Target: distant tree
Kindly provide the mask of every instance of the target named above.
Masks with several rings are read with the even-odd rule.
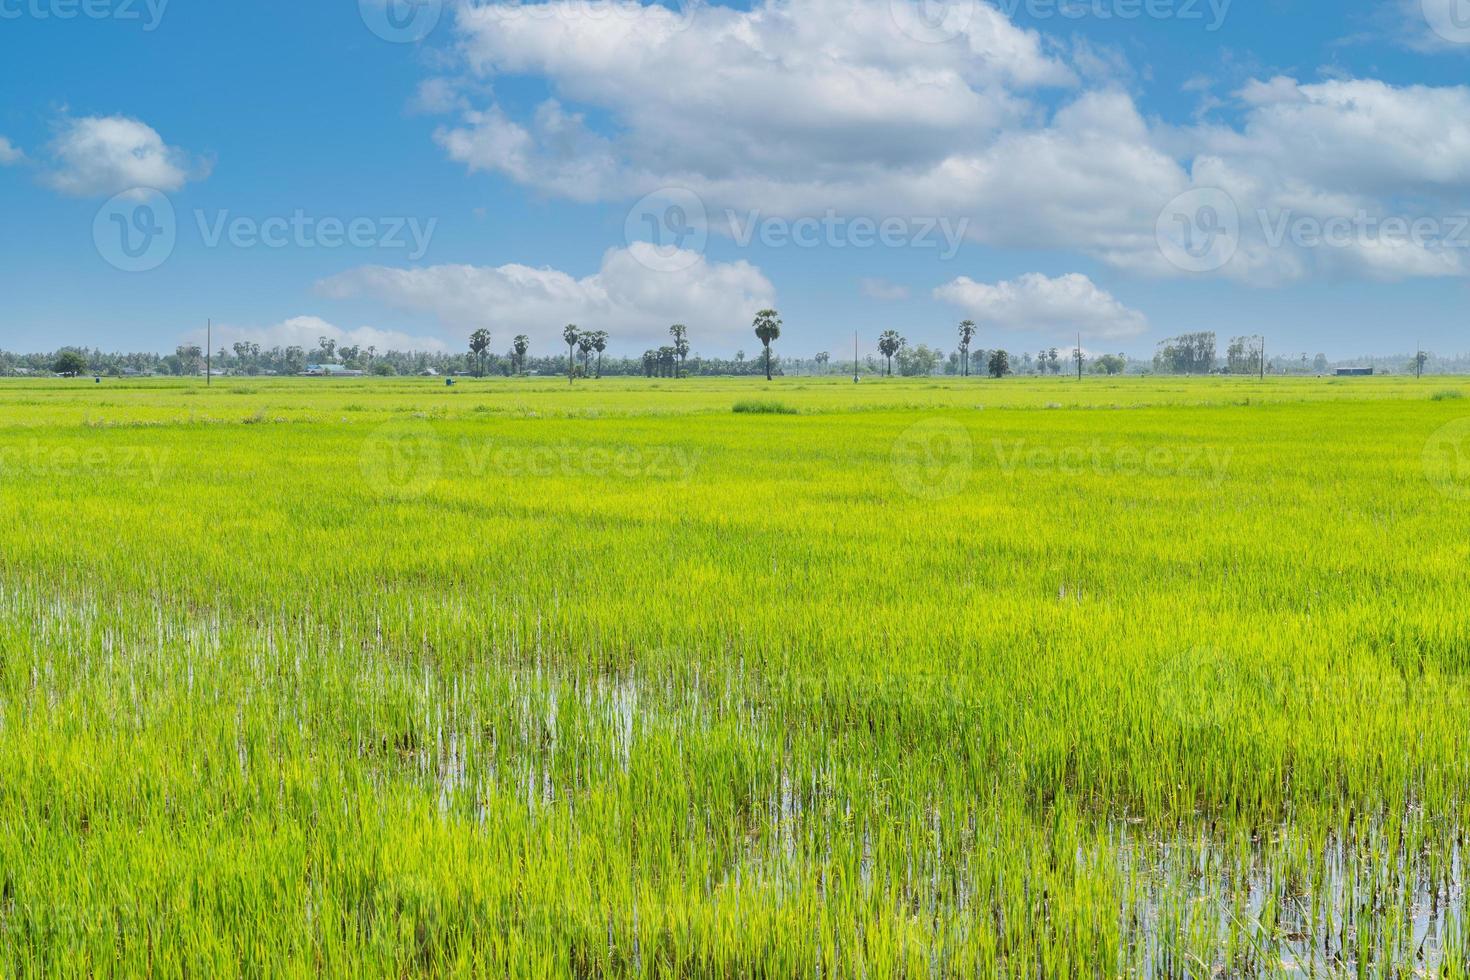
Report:
[[[201,360],[203,356],[203,350],[197,345],[183,345],[176,348],[176,355],[180,364],[181,373],[188,375],[194,375],[199,373]]]
[[[773,309],[765,309],[758,312],[753,322],[754,332],[764,346],[765,368],[766,375],[768,382],[772,379],[772,357],[771,344],[780,337],[783,324],[777,311]]]
[[[687,338],[688,334],[688,327],[682,324],[670,325],[669,332],[674,339],[674,347],[679,363],[679,374],[683,375],[686,359],[691,348]]]
[[[880,335],[878,343],[880,354],[885,358],[887,375],[892,377],[892,359],[902,349],[906,342],[896,331],[888,330]]]
[[[87,372],[87,362],[85,358],[79,351],[72,349],[67,349],[60,352],[53,366],[54,373],[69,376],[77,376]]]
[[[568,369],[569,383],[573,381],[575,370],[575,349],[578,343],[580,336],[579,328],[574,324],[568,324],[563,331],[563,338],[569,349],[568,362]]]
[[[596,377],[601,378],[602,363],[603,355],[607,347],[609,337],[608,332],[601,330],[590,333],[592,349],[598,354],[597,362]]]
[[[1101,356],[1094,361],[1093,368],[1094,373],[1099,373],[1112,376],[1122,374],[1126,367],[1126,359],[1122,354],[1114,355],[1110,354]]]
[[[331,338],[322,335],[319,339],[319,346],[324,362],[330,363],[335,360],[337,341]]]
[[[900,373],[906,377],[929,376],[935,372],[942,361],[942,352],[930,348],[923,343],[911,349],[902,339],[897,355]]]
[[[512,349],[517,373],[524,373],[526,368],[526,356],[529,350],[530,342],[526,335],[518,335],[513,340]]]
[[[595,332],[588,331],[581,334],[577,342],[578,350],[582,353],[583,367],[583,377],[590,377],[591,373],[590,360],[595,344]]]
[[[642,357],[642,363],[645,377],[651,378],[654,376],[657,366],[657,353],[651,349],[645,351]]]
[[[373,364],[371,371],[376,376],[390,377],[397,375],[397,370],[393,364],[387,361],[384,361]]]
[[[826,374],[826,367],[830,360],[830,354],[827,352],[820,352],[815,355],[815,361],[822,373]]]
[[[959,328],[960,350],[961,354],[960,358],[964,375],[969,376],[969,350],[977,331],[977,325],[972,321],[967,319],[961,322]]]
[[[1216,334],[1207,331],[1183,334],[1160,342],[1154,360],[1155,368],[1162,373],[1187,374],[1207,374],[1214,370],[1217,355]]]
[[[994,378],[1003,378],[1011,373],[1008,353],[1003,350],[996,350],[991,354],[988,364],[989,373]]]
[[[491,336],[488,330],[482,328],[477,330],[470,336],[469,347],[470,351],[476,360],[476,369],[477,377],[483,377],[486,354],[491,344]]]

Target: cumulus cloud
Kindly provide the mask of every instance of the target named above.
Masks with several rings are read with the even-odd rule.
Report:
[[[448,265],[411,269],[365,266],[319,282],[320,293],[335,299],[368,297],[405,311],[432,314],[445,325],[461,331],[486,326],[498,335],[525,333],[540,345],[559,344],[562,326],[569,323],[610,332],[617,348],[667,339],[668,324],[687,323],[703,343],[718,347],[746,334],[755,311],[775,304],[775,290],[760,270],[747,262],[715,263],[689,252],[673,256],[680,272],[668,272],[670,256],[643,242],[606,252],[597,273],[581,278],[560,270],[512,264],[495,267]]]
[[[1084,275],[1074,273],[1053,278],[1031,272],[1014,280],[989,284],[976,282],[968,277],[960,277],[934,290],[934,297],[960,308],[977,322],[1012,330],[1047,332],[1081,332],[1085,337],[1110,340],[1135,337],[1147,331],[1148,323],[1143,313],[1127,307]]]
[[[19,148],[14,146],[6,137],[0,135],[0,166],[6,166],[18,163],[24,159],[24,154]]]
[[[797,4],[769,0],[748,11],[694,4],[681,14],[655,3],[598,4],[596,17],[582,0],[555,0],[551,3],[465,5],[458,16],[461,55],[475,76],[534,75],[549,78],[559,95],[525,128],[494,112],[473,112],[438,137],[454,159],[560,193],[567,185],[562,175],[573,158],[597,169],[602,188],[641,193],[686,175],[716,188],[746,182],[789,184],[796,195],[813,178],[820,184],[873,178],[875,168],[923,173],[960,147],[981,147],[1001,128],[1015,124],[1035,110],[1014,91],[1076,84],[1072,70],[1046,50],[1038,33],[1019,29],[994,8],[979,4],[949,44],[933,44],[903,33],[888,0],[806,0]],[[621,135],[615,144],[587,138],[576,115],[559,108],[566,101],[615,114]],[[558,165],[548,170],[525,166],[531,146]]]
[[[317,316],[299,316],[265,327],[216,325],[212,333],[216,347],[228,347],[238,342],[258,343],[262,348],[299,346],[309,351],[318,348],[320,338],[326,337],[336,341],[339,346],[375,347],[380,353],[392,350],[437,352],[449,349],[444,341],[436,337],[415,335],[365,326],[345,330]],[[205,331],[194,331],[186,336],[190,342],[202,344],[206,336]]]
[[[104,196],[140,188],[148,188],[165,192],[178,190],[190,181],[207,177],[209,168],[206,163],[194,160],[184,151],[166,144],[158,132],[139,120],[118,115],[106,117],[87,117],[64,120],[49,149],[54,160],[43,178],[50,187],[69,196]]]
[[[1142,275],[1180,275],[1159,248],[1157,223],[1171,201],[1191,188],[1222,188],[1237,202],[1243,221],[1237,255],[1215,274],[1266,285],[1313,276],[1369,275],[1388,278],[1470,273],[1465,248],[1371,240],[1329,250],[1272,242],[1261,231],[1260,213],[1318,216],[1440,215],[1470,192],[1470,88],[1393,85],[1370,79],[1339,79],[1306,85],[1288,77],[1256,80],[1232,95],[1233,122],[1172,126],[1146,117],[1096,53],[1017,26],[995,5],[979,3],[938,42],[895,17],[890,0],[759,0],[749,9],[701,4],[672,8],[633,0],[589,6],[579,0],[463,5],[457,15],[458,53],[466,82],[481,87],[435,135],[448,156],[473,171],[496,172],[544,194],[585,202],[632,199],[667,186],[689,189],[717,216],[721,209],[785,216],[924,217],[966,220],[970,239],[989,245],[1074,251]],[[543,79],[552,96],[524,115],[484,98],[484,86],[508,74]]]

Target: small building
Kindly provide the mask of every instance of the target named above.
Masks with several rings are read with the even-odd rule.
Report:
[[[1338,368],[1335,374],[1339,377],[1349,377],[1372,376],[1375,374],[1375,369],[1371,367],[1363,368],[1359,367],[1353,368]]]
[[[364,371],[347,368],[341,365],[331,364],[317,365],[313,364],[306,367],[305,375],[312,377],[360,377],[364,375]]]

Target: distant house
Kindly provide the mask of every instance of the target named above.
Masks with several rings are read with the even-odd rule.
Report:
[[[1364,368],[1338,368],[1335,374],[1339,377],[1372,376],[1375,374],[1375,369],[1371,367]]]
[[[420,376],[427,377],[435,377],[439,376],[439,372],[432,368],[427,368],[420,373]]]
[[[304,375],[314,377],[359,377],[364,375],[364,371],[347,368],[341,365],[330,364],[318,365],[307,365]]]

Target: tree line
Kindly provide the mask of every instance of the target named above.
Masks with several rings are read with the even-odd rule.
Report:
[[[1381,371],[1442,374],[1470,372],[1470,355],[1445,358],[1429,353],[1332,362],[1323,354],[1281,354],[1268,357],[1263,336],[1232,337],[1221,358],[1213,331],[1188,332],[1160,342],[1151,361],[1140,361],[1121,354],[1088,355],[1079,347],[1018,353],[975,345],[979,332],[973,320],[958,324],[955,349],[948,353],[921,343],[913,346],[895,329],[878,336],[876,356],[871,352],[856,363],[821,352],[809,357],[781,357],[774,349],[785,325],[776,309],[757,312],[751,327],[760,350],[752,359],[742,349],[731,358],[699,356],[692,351],[690,328],[677,322],[668,328],[670,342],[634,357],[608,356],[609,332],[566,325],[561,332],[566,351],[534,356],[528,335],[515,334],[503,355],[492,352],[493,336],[488,328],[474,330],[465,353],[380,350],[373,346],[346,345],[323,335],[315,347],[292,345],[267,347],[244,341],[220,347],[207,361],[216,372],[247,375],[295,375],[321,365],[373,375],[441,374],[566,375],[570,381],[607,375],[658,378],[764,375],[768,380],[784,374],[826,374],[835,369],[870,376],[987,375],[996,379],[1011,375],[1054,376],[1069,372],[1115,375],[1125,373],[1198,374],[1324,374],[1338,366],[1372,366]],[[205,371],[206,353],[199,345],[178,345],[173,353],[111,353],[74,346],[47,353],[16,353],[0,350],[0,375],[46,374],[123,376],[142,375],[195,376]]]

